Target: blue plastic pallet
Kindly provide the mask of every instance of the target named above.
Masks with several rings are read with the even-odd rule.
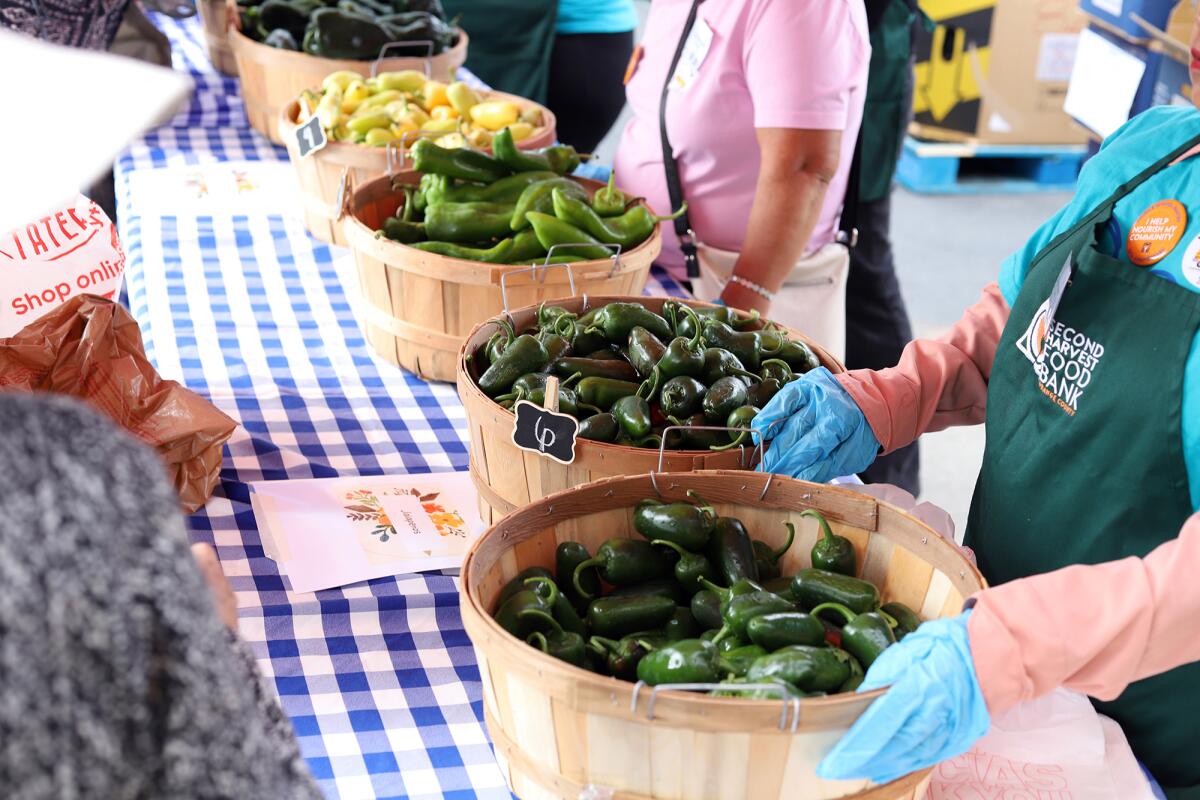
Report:
[[[1086,152],[1086,147],[1071,145],[995,145],[968,143],[949,143],[918,140],[910,136],[906,139],[896,173],[897,181],[905,188],[917,193],[938,194],[1024,193],[1073,189]]]

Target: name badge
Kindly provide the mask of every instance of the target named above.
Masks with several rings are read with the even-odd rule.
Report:
[[[675,71],[671,79],[671,89],[683,90],[693,83],[699,74],[699,70],[712,44],[713,32],[703,19],[697,17],[686,41]]]

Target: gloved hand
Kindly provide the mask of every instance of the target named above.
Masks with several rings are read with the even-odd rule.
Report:
[[[820,367],[785,385],[753,420],[752,426],[768,443],[758,470],[783,474],[810,481],[823,482],[862,471],[873,462],[880,449],[880,444],[859,407],[825,367]]]
[[[827,779],[867,778],[880,785],[967,751],[990,728],[990,719],[971,656],[967,628],[970,610],[957,617],[924,622],[919,629],[888,649],[873,663],[858,691],[862,692],[890,685],[886,694],[874,702],[816,768],[817,776]]]

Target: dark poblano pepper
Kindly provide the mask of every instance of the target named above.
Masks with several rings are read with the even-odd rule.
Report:
[[[668,415],[668,421],[671,425],[680,426],[686,426],[685,430],[679,431],[672,431],[672,442],[676,436],[682,441],[685,449],[700,450],[708,450],[712,445],[724,443],[726,436],[724,431],[705,430],[701,427],[709,425],[703,413],[697,413],[686,419],[681,420],[674,415]]]
[[[671,561],[646,541],[613,537],[599,547],[595,556],[579,564],[576,568],[573,579],[576,590],[585,598],[590,598],[591,594],[583,585],[581,575],[589,569],[598,568],[601,579],[615,586],[626,586],[669,575],[674,567]]]
[[[581,577],[581,583],[588,594],[587,598],[574,587],[574,576],[576,567],[592,557],[585,546],[579,542],[567,541],[557,545],[555,556],[555,579],[563,595],[580,611],[586,611],[589,597],[593,597],[599,594],[601,589],[599,578],[595,571],[586,571]]]
[[[620,398],[638,394],[639,385],[631,382],[601,377],[587,377],[580,381],[577,387],[577,392],[581,401],[599,408],[603,411],[608,411]]]
[[[823,603],[834,602],[847,606],[856,613],[866,613],[879,609],[880,601],[878,589],[869,582],[841,574],[813,568],[800,570],[793,578],[793,593],[802,607],[811,609]]]
[[[570,664],[577,666],[584,666],[586,651],[586,645],[581,634],[560,629],[547,632],[535,631],[526,637],[526,642],[532,646],[551,656]]]
[[[663,631],[669,641],[677,641],[697,637],[700,633],[700,629],[690,609],[685,606],[678,606],[671,619],[664,624]]]
[[[596,359],[581,357],[567,357],[559,359],[552,363],[550,368],[553,373],[564,378],[577,374],[584,378],[593,377],[598,377],[631,382],[635,382],[640,380],[639,376],[633,366],[623,361],[608,359]]]
[[[546,330],[538,331],[537,338],[543,343],[552,362],[561,357],[569,357],[571,350],[571,342],[562,335]]]
[[[671,330],[666,320],[637,302],[614,302],[601,307],[594,316],[591,325],[605,336],[608,341],[616,343],[627,343],[629,335],[634,327],[642,327],[662,340],[670,338]]]
[[[634,632],[661,628],[673,615],[676,607],[675,600],[656,596],[613,597],[609,596],[591,601],[588,610],[588,619],[589,627],[596,635],[609,638],[618,638]]]
[[[776,355],[776,357],[786,362],[797,375],[806,373],[820,366],[820,361],[812,349],[803,342],[795,341],[787,341]]]
[[[784,544],[779,549],[772,549],[767,543],[760,540],[754,540],[753,543],[760,580],[767,581],[777,578],[781,575],[778,563],[789,550],[795,539],[795,526],[789,522],[784,522],[788,534]]]
[[[577,437],[607,443],[615,443],[620,431],[620,427],[612,413],[604,412],[592,416],[580,422]]]
[[[699,307],[693,309],[700,319],[694,320],[682,313],[683,304],[677,301],[669,301],[664,307],[664,314],[669,317],[676,335],[686,338],[691,338],[704,320],[711,319],[722,322],[736,330],[759,321],[759,314],[757,310],[752,311],[748,316],[742,316],[736,311],[726,306]]]
[[[784,611],[756,616],[747,623],[746,634],[750,641],[772,651],[791,645],[800,645],[821,646],[825,640],[825,628],[820,619],[806,613],[794,611]]]
[[[552,614],[556,623],[562,630],[582,636],[587,634],[587,627],[579,613],[565,594],[560,590],[556,596]]]
[[[747,391],[745,383],[737,377],[730,376],[721,379],[710,385],[704,396],[702,403],[703,412],[712,425],[725,425],[730,415],[738,408],[747,405]]]
[[[663,503],[652,499],[644,499],[637,504],[633,520],[635,530],[648,540],[666,540],[686,550],[694,552],[702,551],[707,546],[717,518],[712,508],[690,492],[696,503],[682,502]]]
[[[521,571],[502,588],[495,605],[498,610],[511,597],[519,592],[528,588],[524,582],[529,579],[537,577],[553,579],[553,574],[544,567],[534,566]]]
[[[687,639],[668,644],[651,652],[639,662],[637,669],[637,679],[651,685],[682,683],[714,683],[719,677],[718,663],[719,653],[713,643],[697,639]]]
[[[816,616],[825,611],[831,611],[842,617],[844,624],[842,628],[842,648],[858,659],[867,670],[882,652],[897,641],[890,625],[882,614],[876,612],[856,613],[842,604],[830,602],[821,604],[812,609],[812,615]]]
[[[727,428],[732,429],[728,433],[729,441],[724,444],[713,446],[712,450],[724,450],[743,445],[749,437],[752,423],[756,416],[760,413],[760,409],[751,405],[743,405],[731,411],[724,424]],[[729,380],[740,380],[735,377]]]
[[[745,579],[757,583],[758,579],[757,565],[752,541],[743,523],[738,519],[726,516],[717,518],[706,553],[726,585],[732,588],[737,582]]]
[[[695,377],[704,372],[706,349],[697,321],[695,335],[690,338],[678,336],[671,341],[657,365],[663,377],[669,379],[681,376]],[[682,306],[685,315],[698,318],[695,311],[687,306]]]
[[[763,380],[772,379],[777,381],[781,384],[786,384],[797,377],[793,370],[787,362],[777,358],[770,358],[762,361],[759,372],[760,376]]]
[[[752,384],[747,390],[747,398],[748,404],[760,408],[764,408],[777,393],[781,390],[782,386],[778,381],[773,378],[768,378]]]
[[[561,628],[553,616],[554,606],[560,594],[552,579],[536,576],[524,580],[525,588],[514,594],[499,607],[495,614],[497,623],[508,632],[522,639],[537,630],[556,630]]]
[[[490,336],[484,348],[484,355],[489,365],[495,363],[503,352],[516,338],[516,334],[512,325],[506,320],[502,318],[497,318],[490,321],[501,329]]]
[[[628,355],[629,361],[640,377],[645,378],[649,376],[662,357],[666,350],[666,346],[651,332],[640,326],[635,326],[630,331],[628,341]]]
[[[706,557],[700,554],[691,552],[672,541],[661,539],[655,539],[650,543],[669,547],[680,555],[674,567],[674,578],[687,592],[693,596],[704,588],[700,581],[701,577],[713,581],[718,577],[715,569]]]
[[[811,563],[814,568],[853,577],[857,572],[856,552],[853,543],[847,538],[834,534],[824,516],[817,509],[806,509],[799,516],[816,518],[821,528],[822,536],[814,545],[811,551]]]
[[[591,198],[591,206],[601,217],[611,217],[623,214],[630,200],[625,193],[615,188],[615,172],[610,172],[607,185],[598,190]]]
[[[650,435],[652,427],[651,410],[648,402],[642,397],[635,394],[618,399],[611,408],[611,413],[616,419],[623,433],[627,436],[634,439],[640,439]]]
[[[744,369],[739,359],[731,352],[722,348],[708,347],[705,351],[705,365],[699,377],[704,384],[710,386],[722,378],[729,376],[737,376],[746,379],[749,384],[759,381],[759,376]]]
[[[907,635],[915,631],[920,625],[922,621],[914,611],[903,603],[893,601],[883,605],[880,610],[895,620],[897,624],[894,628],[894,633],[898,641],[903,639]]]
[[[528,373],[541,371],[547,364],[549,357],[545,347],[536,337],[524,333],[506,347],[498,357],[479,378],[479,388],[490,397],[499,396],[509,389],[518,378]]]
[[[804,691],[818,691],[829,692],[837,689],[851,676],[850,654],[836,648],[793,645],[781,649],[756,661],[747,672],[747,679],[754,682],[776,678],[786,681]]]
[[[709,589],[703,589],[692,596],[689,606],[691,611],[698,624],[705,629],[719,629],[723,623],[720,612],[720,596],[715,592]]]
[[[380,49],[391,40],[388,32],[371,16],[335,8],[318,8],[309,16],[303,37],[310,45],[306,52],[326,58],[352,60],[369,60],[377,57]]]
[[[709,319],[702,322],[704,338],[709,347],[715,347],[728,350],[740,361],[743,368],[753,373],[759,369],[763,354],[756,332],[751,331],[739,332],[717,320]]]
[[[681,376],[668,380],[660,389],[659,402],[664,414],[669,417],[685,417],[693,415],[701,410],[706,390],[705,386],[694,378],[686,376]],[[710,424],[706,421],[700,424]]]
[[[411,146],[410,153],[414,168],[420,172],[437,174],[452,178],[486,184],[490,184],[511,174],[511,170],[496,159],[477,151],[464,148],[449,149],[440,147],[427,138],[420,138]],[[372,57],[379,52],[377,47]]]
[[[586,199],[587,191],[581,184],[569,178],[563,177],[556,177],[536,182],[527,187],[517,199],[510,222],[510,228],[514,231],[520,231],[530,228],[530,223],[526,215],[530,212],[553,214],[553,189],[559,189],[567,196]]]

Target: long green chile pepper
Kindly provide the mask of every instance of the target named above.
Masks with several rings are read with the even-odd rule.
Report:
[[[817,509],[806,509],[799,516],[816,518],[820,526],[823,535],[814,545],[811,551],[811,563],[814,568],[853,577],[857,572],[856,552],[853,543],[847,538],[834,534],[825,517]]]
[[[712,385],[722,378],[729,376],[736,376],[744,378],[751,383],[760,381],[760,377],[754,373],[744,369],[740,360],[732,353],[724,348],[710,347],[705,350],[705,365],[699,377],[702,383],[708,386]]]
[[[566,196],[560,190],[552,194],[555,215],[584,230],[602,242],[621,245],[625,249],[633,248],[649,237],[660,222],[676,219],[686,211],[686,202],[675,214],[664,216],[655,216],[643,205],[637,204],[615,217],[603,218],[585,202]]]
[[[456,185],[444,179],[444,176],[422,175],[422,185],[426,178],[442,178],[440,183],[431,182],[429,199],[435,204],[446,202],[454,203],[467,202],[515,203],[528,186],[537,182],[557,177],[553,172],[543,171],[539,172],[524,172],[507,176],[487,185],[471,184]]]
[[[611,408],[616,401],[623,397],[637,394],[639,386],[634,383],[620,380],[598,377],[587,377],[580,381],[577,388],[577,392],[581,401],[605,411]]]
[[[655,596],[609,597],[593,600],[588,607],[588,621],[590,629],[597,635],[610,638],[618,638],[634,632],[659,628],[673,616],[676,606],[672,599]]]
[[[674,568],[674,577],[684,589],[693,595],[703,589],[700,579],[705,578],[711,581],[717,578],[716,570],[705,556],[690,552],[672,541],[660,539],[654,539],[651,544],[666,546],[678,553],[680,557]]]
[[[538,240],[535,232],[531,230],[524,230],[512,236],[512,246],[508,255],[509,263],[517,263],[541,259],[548,253]],[[545,329],[551,326],[539,326]]]
[[[794,542],[795,536],[795,526],[789,522],[783,522],[788,531],[785,543],[779,549],[772,549],[767,543],[760,540],[752,540],[760,579],[764,582],[779,578],[781,573],[778,563],[788,551]]]
[[[586,260],[599,260],[608,259],[613,255],[613,251],[591,236],[578,228],[551,215],[534,211],[526,212],[526,218],[532,225],[539,242],[549,251],[553,247],[561,245],[581,245],[570,249],[569,254],[579,256]]]
[[[427,240],[427,235],[424,223],[402,220],[393,216],[386,218],[380,231],[382,235],[391,240],[403,244],[411,245]]]
[[[588,599],[576,589],[573,579],[576,567],[589,559],[591,555],[585,546],[579,542],[565,541],[556,546],[554,576],[562,594],[580,611],[586,611]],[[595,571],[586,571],[581,577],[581,582],[589,597],[599,594],[601,589],[599,577]]]
[[[628,345],[628,361],[642,378],[648,377],[665,353],[667,348],[654,334],[640,326],[636,326],[629,332]]]
[[[718,451],[730,449],[742,445],[748,437],[751,424],[755,418],[760,412],[759,408],[749,405],[743,405],[733,410],[729,415],[725,423],[726,428],[734,429],[729,432],[730,441],[723,445],[713,446],[709,449]]]
[[[821,604],[812,609],[812,615],[816,616],[825,611],[831,611],[841,616],[845,622],[842,628],[842,648],[858,659],[864,668],[869,668],[883,651],[896,642],[895,635],[884,616],[876,612],[871,612],[858,614],[840,603],[829,602]]]
[[[522,151],[516,145],[510,128],[506,127],[496,133],[492,140],[492,150],[498,160],[517,173],[538,171],[549,172],[553,175],[571,172],[579,163],[579,157],[573,147],[562,145],[546,148],[541,151]]]
[[[557,188],[569,196],[587,198],[587,191],[579,183],[569,178],[559,177],[541,181],[528,186],[516,201],[510,221],[510,229],[515,232],[530,229],[530,222],[527,216],[529,212],[553,213],[552,191]]]
[[[608,359],[595,359],[580,357],[565,357],[554,361],[550,366],[550,372],[565,378],[577,374],[584,378],[593,377],[598,377],[631,382],[639,381],[640,377],[634,367],[627,362]]]
[[[751,539],[742,521],[732,517],[719,517],[716,522],[710,540],[707,554],[726,584],[731,587],[740,580],[747,579],[756,583],[758,579],[757,564]]]
[[[498,264],[507,263],[513,247],[513,239],[504,239],[489,248],[477,248],[446,241],[420,241],[407,245],[414,248],[434,254],[462,260]]]
[[[609,443],[615,442],[620,432],[620,427],[613,415],[607,412],[601,412],[581,421],[577,435],[578,437],[594,441]]]
[[[511,170],[496,159],[483,153],[465,148],[453,149],[442,148],[425,137],[416,141],[409,150],[415,168],[418,172],[439,174],[448,177],[481,183],[489,184],[511,174]]]
[[[670,573],[674,566],[647,541],[621,538],[614,538],[605,542],[599,547],[595,556],[577,565],[572,580],[577,592],[584,597],[589,599],[594,596],[582,583],[582,574],[589,569],[598,568],[601,579],[615,586],[624,586],[641,583]]]

